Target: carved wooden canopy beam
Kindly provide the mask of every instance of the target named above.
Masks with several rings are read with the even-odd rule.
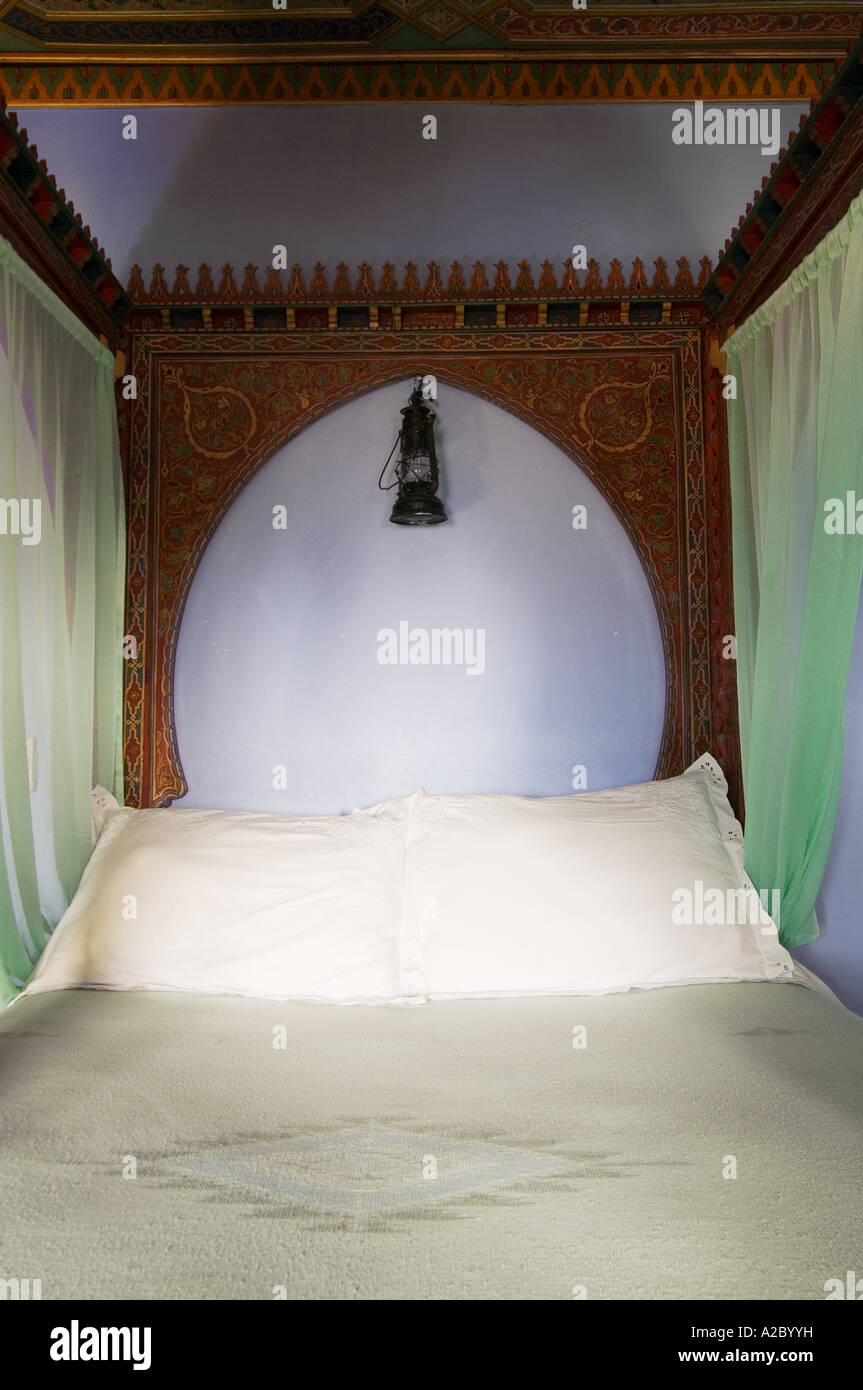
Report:
[[[612,259],[604,280],[598,260],[589,259],[584,274],[574,269],[571,260],[564,261],[559,281],[552,261],[544,259],[537,273],[526,259],[513,268],[502,260],[489,267],[479,260],[468,266],[453,261],[447,273],[434,261],[427,264],[424,282],[415,263],[406,263],[400,284],[396,266],[386,261],[377,281],[371,265],[362,262],[353,280],[351,268],[343,261],[337,265],[334,278],[327,278],[327,266],[317,263],[308,286],[302,267],[295,264],[289,273],[273,268],[262,269],[250,264],[243,269],[242,278],[229,263],[222,267],[217,286],[210,265],[200,265],[194,287],[190,286],[188,266],[176,266],[172,285],[169,289],[162,265],[154,265],[147,288],[140,266],[133,267],[127,289],[135,305],[284,300],[288,302],[359,300],[423,300],[530,299],[602,297],[697,299],[710,280],[712,268],[708,257],[701,260],[697,283],[685,256],[678,259],[672,272],[664,258],[656,259],[651,277],[642,259],[635,257],[628,277],[619,258]]]
[[[127,294],[111,270],[111,263],[62,190],[58,189],[35,145],[30,144],[14,113],[7,111],[0,95],[0,232],[36,272],[95,333],[103,335],[114,349],[123,315],[128,305]]]
[[[128,324],[137,333],[175,330],[211,332],[356,329],[387,330],[406,328],[581,328],[593,326],[704,322],[710,315],[699,297],[711,275],[710,259],[703,258],[696,282],[685,257],[678,260],[672,272],[663,258],[656,259],[652,275],[638,257],[627,276],[619,259],[612,260],[605,279],[596,260],[588,260],[585,272],[574,271],[571,260],[564,263],[559,276],[548,259],[536,271],[524,260],[513,269],[502,260],[489,267],[478,261],[467,267],[454,261],[447,272],[431,261],[422,273],[412,261],[400,270],[386,262],[377,276],[366,262],[355,271],[341,262],[329,278],[326,267],[318,263],[308,281],[300,265],[284,272],[247,265],[241,274],[226,264],[216,276],[207,264],[200,265],[193,287],[187,266],[177,265],[170,288],[163,267],[156,265],[146,287],[140,267],[133,267],[128,290],[133,305]]]
[[[726,328],[734,321],[738,326],[769,296],[842,217],[855,196],[863,189],[863,38],[858,39],[823,94],[811,104],[787,150],[782,150],[740,219],[704,291],[705,302]]]

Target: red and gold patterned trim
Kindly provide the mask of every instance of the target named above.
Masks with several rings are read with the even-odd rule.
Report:
[[[714,59],[622,56],[618,44],[603,61],[573,59],[571,52],[452,54],[409,53],[385,58],[299,53],[282,62],[270,54],[239,61],[234,52],[222,59],[168,59],[158,49],[143,59],[139,53],[71,60],[69,55],[6,55],[0,62],[0,90],[10,106],[98,106],[130,108],[155,105],[294,104],[421,102],[430,104],[505,101],[510,104],[559,103],[722,101],[760,100],[801,102],[816,98],[834,73],[856,29],[841,36],[829,52],[793,51],[779,58],[719,56]]]

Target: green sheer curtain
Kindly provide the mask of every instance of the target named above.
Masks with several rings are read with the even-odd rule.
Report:
[[[125,537],[123,497],[113,385],[112,356],[0,237],[0,833],[0,1000],[7,1002],[24,983],[77,884],[90,851],[89,789],[98,781],[122,799],[121,707]],[[33,790],[28,766],[28,740],[35,774]]]
[[[729,402],[729,448],[731,475],[737,667],[746,818],[746,868],[758,888],[780,890],[780,937],[787,946],[800,945],[818,935],[815,902],[828,858],[838,804],[843,758],[845,694],[863,571],[863,514],[855,531],[856,503],[863,502],[863,195],[858,196],[845,217],[755,314],[727,341],[728,372],[737,378],[737,399]],[[839,506],[853,527],[836,528]]]

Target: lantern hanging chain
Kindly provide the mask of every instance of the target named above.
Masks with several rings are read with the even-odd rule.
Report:
[[[379,489],[383,491],[391,490],[397,486],[399,480],[397,476],[393,482],[384,488],[382,480],[384,476],[402,437],[402,432],[400,429],[395,442],[379,476],[378,485]]]

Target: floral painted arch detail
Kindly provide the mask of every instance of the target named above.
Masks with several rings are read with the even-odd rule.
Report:
[[[704,450],[702,334],[695,328],[531,334],[530,345],[518,332],[402,333],[344,334],[151,334],[136,336],[134,362],[139,392],[130,424],[128,631],[137,641],[137,657],[126,664],[126,796],[129,804],[165,805],[186,791],[173,718],[173,672],[178,633],[187,594],[204,550],[229,506],[251,477],[283,444],[335,407],[388,383],[427,372],[497,404],[549,438],[578,464],[611,504],[640,557],[656,604],[665,655],[666,711],[657,775],[672,775],[709,747],[733,764],[736,738],[717,698],[729,673],[721,670],[717,629],[731,632],[730,613],[712,612],[708,578],[713,567],[722,604],[730,604],[722,547],[711,546],[710,504],[719,514],[723,479],[717,448]]]

